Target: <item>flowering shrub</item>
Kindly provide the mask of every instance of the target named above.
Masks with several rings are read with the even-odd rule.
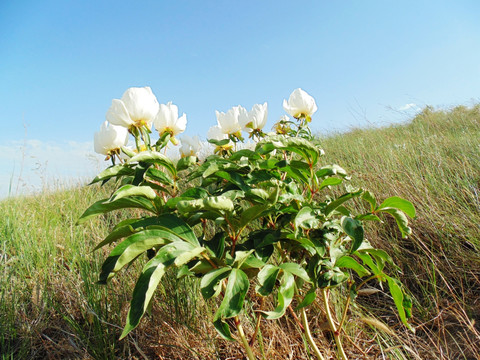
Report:
[[[275,308],[264,308],[264,300],[255,311],[258,319],[254,339],[260,325],[260,316],[273,320],[280,318],[288,311],[299,312],[302,330],[312,350],[319,359],[324,359],[310,333],[305,307],[311,306],[317,296],[321,296],[329,325],[335,338],[339,357],[346,359],[341,338],[349,304],[364,285],[374,279],[382,283],[387,283],[402,322],[407,326],[412,304],[398,280],[384,272],[385,268],[397,269],[385,251],[373,247],[365,238],[364,221],[380,221],[383,213],[394,217],[403,236],[410,234],[407,218],[416,216],[412,203],[398,197],[390,197],[379,204],[371,192],[349,186],[347,172],[338,165],[321,163],[323,151],[314,143],[308,125],[317,107],[313,98],[301,89],[296,89],[284,103],[284,110],[295,119],[284,116],[275,124],[273,133],[264,133],[267,116],[267,104],[254,105],[250,112],[238,105],[225,113],[216,111],[217,124],[208,131],[209,142],[215,146],[214,153],[201,162],[196,155],[202,145],[198,138],[185,137],[180,148],[182,158],[175,162],[162,153],[170,143],[177,144],[176,136],[186,129],[186,115],[178,117],[178,108],[173,104],[159,105],[150,88],[131,88],[126,91],[121,100],[114,100],[106,118],[113,124],[124,127],[135,138],[136,150],[126,149],[122,129],[114,136],[104,129],[117,128],[105,125],[95,136],[95,149],[112,160],[112,165],[98,175],[92,183],[115,180],[118,186],[110,198],[101,200],[90,206],[79,219],[80,224],[94,216],[118,209],[137,208],[145,210],[145,216],[121,221],[95,249],[115,243],[101,270],[98,282],[105,283],[119,271],[145,254],[146,262],[135,286],[122,338],[136,327],[147,310],[153,295],[167,268],[176,268],[179,276],[196,276],[200,278],[202,296],[206,299],[219,297],[219,306],[213,317],[213,325],[224,339],[234,340],[233,328],[249,359],[255,359],[239,317],[245,309],[244,302],[247,296],[274,297]],[[338,322],[329,304],[330,288],[346,286],[345,310]],[[365,201],[369,209],[366,213],[354,214],[347,207],[348,201],[355,198]],[[240,148],[243,141],[242,130],[256,143],[252,149]],[[150,138],[152,122],[160,135],[155,143]],[[344,186],[345,192],[336,197],[330,188]],[[180,185],[184,179],[195,185],[184,189]],[[252,285],[255,292],[247,292]]]

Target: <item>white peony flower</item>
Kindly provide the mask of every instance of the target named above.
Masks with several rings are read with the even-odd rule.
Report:
[[[313,115],[317,110],[314,98],[300,88],[293,90],[290,96],[288,102],[284,99],[283,103],[283,107],[287,113],[296,118],[305,117],[309,117]]]
[[[181,146],[179,150],[182,157],[193,156],[197,156],[200,151],[202,147],[202,145],[198,136],[191,137],[186,135],[185,135],[180,139],[181,143]]]
[[[126,90],[121,99],[113,99],[111,106],[107,112],[106,117],[109,122],[114,125],[122,126],[128,129],[135,127],[139,127],[146,125],[150,128],[151,124],[159,109],[159,105],[155,96],[149,87],[137,88],[139,87],[133,87]]]
[[[170,102],[169,101],[166,105],[160,104],[158,113],[154,119],[154,125],[157,131],[161,134],[168,132],[173,136],[175,136],[185,131],[187,122],[186,116],[184,113],[179,119],[178,114],[178,107]]]
[[[218,141],[223,140],[228,138],[228,135],[223,132],[222,128],[218,125],[214,126],[212,126],[209,130],[207,134],[207,139],[218,140]]]
[[[99,132],[95,132],[94,137],[94,148],[95,152],[105,155],[111,155],[111,153],[118,150],[123,146],[127,144],[128,140],[128,130],[124,127],[112,125],[105,121],[102,125]]]
[[[262,130],[265,125],[267,121],[268,110],[266,101],[263,105],[257,104],[253,106],[251,111],[247,113],[246,111],[240,113],[239,120],[240,125],[243,131],[249,132],[253,132],[254,130],[258,131]]]
[[[240,133],[242,128],[239,123],[240,113],[243,117],[246,113],[246,109],[240,106],[233,107],[225,113],[216,111],[217,122],[223,133],[228,135],[232,135]]]

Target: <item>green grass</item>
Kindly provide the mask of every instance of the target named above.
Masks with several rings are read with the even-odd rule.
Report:
[[[402,280],[416,298],[417,334],[432,342],[438,352],[443,351],[445,358],[475,358],[480,356],[475,347],[479,340],[480,304],[477,299],[480,291],[480,105],[470,108],[461,106],[448,111],[435,111],[428,107],[406,125],[397,125],[379,129],[353,130],[347,134],[322,139],[321,143],[326,152],[325,161],[341,164],[352,174],[352,184],[371,190],[380,200],[395,195],[403,197],[413,202],[417,210],[417,218],[412,222],[413,234],[409,239],[401,239],[392,222],[369,228],[370,236],[374,243],[388,250],[402,270]]]
[[[393,222],[386,218],[384,224],[370,224],[366,232],[369,240],[389,251],[402,271],[400,277],[415,299],[413,324],[417,329],[415,336],[399,325],[392,308],[393,303],[383,292],[360,298],[351,323],[347,326],[349,337],[371,358],[383,354],[392,359],[469,359],[480,358],[477,348],[480,340],[480,235],[480,105],[472,108],[459,107],[449,111],[435,111],[429,107],[409,123],[378,129],[361,129],[319,139],[325,151],[324,163],[338,163],[352,175],[351,184],[369,189],[381,200],[396,194],[412,201],[417,209],[417,218],[412,221],[413,236],[402,240]],[[76,219],[94,201],[109,196],[109,188],[84,187],[4,200],[0,204],[0,359],[111,359],[142,358],[191,359],[240,358],[241,351],[237,345],[219,339],[209,321],[214,311],[214,303],[203,301],[198,291],[198,282],[191,279],[177,279],[173,273],[168,273],[157,293],[151,314],[125,341],[118,341],[126,314],[132,289],[141,264],[135,265],[115,277],[107,287],[94,284],[107,250],[91,251],[125,214],[121,212],[99,217],[81,226],[75,226]],[[301,337],[291,338],[296,326],[288,315],[278,323],[262,321],[261,334],[265,344],[256,351],[268,359],[283,359],[291,352],[298,358],[306,356]],[[311,320],[317,341],[326,345],[331,339],[321,332],[323,317],[318,315]],[[388,335],[366,321],[366,314],[388,325],[398,335]],[[363,354],[347,340],[345,344],[353,359]],[[247,319],[246,332],[254,325],[254,319]],[[321,306],[315,303],[313,311],[321,312]]]

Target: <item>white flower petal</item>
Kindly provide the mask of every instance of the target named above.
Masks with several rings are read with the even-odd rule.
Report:
[[[99,132],[94,133],[94,151],[107,156],[110,151],[118,149],[123,146],[127,144],[128,140],[128,130],[124,127],[112,125],[105,121],[102,125]]]
[[[138,87],[133,87],[126,90],[121,99],[125,105],[132,120],[135,124],[141,125],[142,123],[151,124],[159,109],[159,105],[155,96],[149,87],[137,88]]]
[[[300,88],[293,90],[290,96],[288,102],[285,99],[283,102],[283,106],[286,112],[292,116],[296,118],[303,116],[311,116],[317,111],[317,107],[314,98]]]
[[[218,140],[228,139],[228,135],[223,132],[222,128],[218,125],[214,126],[212,126],[209,130],[207,134],[207,138],[209,139]]]
[[[112,124],[128,128],[134,123],[131,119],[127,109],[122,101],[118,99],[113,99],[112,104],[108,110],[106,114],[106,118],[108,122]]]

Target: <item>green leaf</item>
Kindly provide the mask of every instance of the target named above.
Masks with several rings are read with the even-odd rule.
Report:
[[[350,253],[355,252],[361,245],[364,239],[364,229],[362,224],[359,220],[353,219],[349,217],[343,217],[341,221],[342,228],[344,229],[345,233],[351,237],[353,241],[350,249]]]
[[[211,251],[212,255],[218,258],[222,258],[224,253],[225,247],[225,243],[226,233],[222,231],[217,233],[213,236],[211,240],[205,241],[203,243],[206,248]]]
[[[239,268],[241,268],[246,259],[256,250],[252,249],[248,251],[236,251],[235,254],[235,258],[233,262],[232,267]]]
[[[344,181],[340,178],[330,177],[322,181],[322,182],[320,185],[319,190],[320,190],[328,186],[337,185],[341,184]]]
[[[298,264],[296,263],[283,263],[279,265],[279,268],[296,276],[302,279],[307,282],[311,282],[310,278],[305,269]]]
[[[192,250],[186,251],[179,255],[175,260],[174,264],[178,267],[190,261],[205,251],[206,249],[202,247],[197,247],[193,249]]]
[[[317,162],[318,158],[320,155],[320,151],[314,144],[307,140],[302,138],[292,137],[288,137],[281,135],[273,135],[275,136],[270,136],[265,139],[257,144],[256,150],[263,154],[269,153],[275,149],[291,151],[299,155],[306,160],[309,165],[314,166]]]
[[[168,170],[175,177],[177,173],[176,168],[172,161],[168,157],[161,153],[154,151],[143,151],[128,160],[127,163],[128,164],[139,162],[143,162],[151,164],[156,164],[162,166]]]
[[[172,243],[160,249],[156,256],[145,265],[134,289],[125,327],[121,335],[120,339],[122,339],[137,326],[145,313],[151,300],[152,296],[165,272],[166,268],[171,265],[175,257],[182,252],[182,249],[175,248]]]
[[[381,219],[377,216],[372,214],[366,213],[368,214],[364,214],[355,216],[356,221],[357,220],[364,221],[376,221],[381,222]]]
[[[153,225],[157,225],[161,222],[162,216],[158,217],[152,217],[137,219],[129,219],[118,224],[106,238],[95,247],[93,251],[98,250],[98,249],[119,239],[126,237],[144,230],[149,226]]]
[[[355,254],[357,256],[361,259],[363,263],[367,265],[373,273],[374,275],[378,275],[382,274],[382,272],[374,262],[370,256],[369,254],[357,251]]]
[[[183,192],[182,197],[189,197],[197,199],[205,198],[209,196],[209,194],[205,189],[198,187],[192,187]]]
[[[343,256],[336,260],[335,266],[339,267],[340,268],[348,268],[354,270],[358,275],[361,278],[370,274],[370,272],[353,258],[349,256]]]
[[[269,197],[269,195],[267,191],[263,189],[256,188],[252,188],[245,192],[245,196],[250,200],[261,203],[262,205]]]
[[[165,214],[158,217],[158,224],[164,228],[168,229],[177,236],[183,240],[195,246],[201,246],[194,232],[190,226],[184,221],[178,217],[174,215],[169,214]]]
[[[382,204],[378,207],[377,211],[389,209],[397,209],[402,211],[411,218],[415,218],[416,214],[415,209],[412,203],[402,198],[395,196],[385,199]]]
[[[260,271],[257,276],[258,282],[260,283],[256,287],[256,292],[262,296],[267,296],[271,294],[275,285],[278,274],[280,270],[278,267],[270,264],[266,264]]]
[[[202,295],[204,299],[208,299],[214,296],[214,295],[222,288],[218,286],[220,281],[227,277],[230,273],[232,269],[229,267],[224,267],[216,269],[209,272],[202,277],[200,285]]]
[[[403,238],[407,238],[412,232],[411,228],[408,225],[408,220],[405,214],[400,210],[393,208],[384,208],[380,210],[377,211],[380,212],[384,212],[388,213],[394,217],[396,221]]]
[[[261,216],[270,206],[268,205],[255,205],[251,207],[250,207],[242,212],[240,216],[240,227],[242,228]]]
[[[407,315],[405,311],[404,304],[404,294],[398,280],[387,276],[386,277],[389,287],[390,293],[394,300],[395,305],[396,305],[399,316],[404,325],[406,325],[409,329],[413,329],[407,321]]]
[[[291,273],[284,271],[282,279],[280,286],[278,290],[277,300],[277,304],[276,308],[272,311],[265,312],[265,311],[262,312],[266,319],[277,319],[283,316],[288,306],[291,302],[293,298],[294,292],[295,283],[293,275]]]
[[[178,237],[169,231],[161,230],[145,230],[143,231],[128,237],[114,248],[103,263],[99,278],[99,283],[104,283],[123,267],[137,258],[141,254],[152,248],[157,248],[172,242],[181,241]],[[190,246],[189,251],[192,247],[190,244],[184,243]]]
[[[229,330],[229,325],[223,321],[222,320],[221,318],[216,319],[218,320],[213,321],[214,326],[217,331],[223,339],[230,341],[235,341],[235,340],[231,335],[230,328]]]
[[[312,304],[314,301],[316,297],[316,286],[313,286],[305,295],[303,299],[297,306],[295,310],[299,310],[300,309],[308,306]]]
[[[195,165],[197,161],[197,157],[195,156],[188,156],[186,157],[182,157],[177,163],[176,170],[179,171],[187,169],[193,165]]]
[[[320,226],[320,222],[313,209],[309,207],[303,207],[298,213],[295,218],[294,223],[295,227],[297,228],[308,229],[312,229],[317,228]]]
[[[327,216],[339,206],[345,202],[355,197],[357,197],[361,195],[363,191],[364,190],[358,190],[354,192],[349,192],[341,196],[330,203],[326,206],[325,211],[325,216]]]
[[[220,319],[227,319],[236,316],[241,312],[243,305],[249,286],[249,281],[247,276],[241,269],[232,269],[229,275],[224,297],[214,317],[214,322]]]
[[[233,171],[229,171],[219,170],[213,174],[216,177],[222,178],[222,179],[226,180],[232,184],[237,185],[240,190],[244,191],[248,191],[249,187],[245,184],[243,177],[239,174]]]
[[[347,173],[344,169],[339,166],[335,164],[331,165],[329,165],[321,167],[316,173],[316,174],[318,178],[322,178],[327,176],[338,175],[342,177],[347,177]]]
[[[365,191],[362,196],[362,198],[368,202],[369,202],[371,208],[371,212],[373,212],[376,210],[377,206],[377,202],[374,195],[369,191]]]
[[[126,166],[122,165],[113,165],[104,170],[92,180],[92,181],[89,185],[96,183],[100,181],[104,181],[109,179],[113,177],[117,177],[127,175],[132,175],[134,172],[134,170]]]
[[[179,212],[184,213],[200,211],[224,211],[229,212],[233,211],[234,207],[232,200],[224,196],[216,196],[210,197],[204,199],[188,200],[179,201],[177,204],[177,208]]]
[[[155,213],[156,209],[151,201],[143,197],[138,197],[137,196],[133,197],[123,198],[110,202],[106,199],[100,200],[91,205],[81,216],[77,222],[77,225],[81,224],[85,222],[89,219],[95,216],[109,212],[115,210],[129,208],[138,208],[146,210]]]
[[[218,146],[222,146],[227,145],[230,141],[230,139],[214,140],[216,139],[208,139],[208,142]]]
[[[165,185],[173,185],[173,180],[164,172],[160,170],[153,167],[151,167],[144,173],[144,178],[148,180],[150,179],[158,182]]]
[[[243,157],[245,157],[251,160],[257,160],[261,159],[261,156],[256,152],[249,149],[243,149],[238,151],[237,151],[230,156],[229,160],[231,161],[235,161],[239,160]]]
[[[148,186],[140,186],[128,185],[124,185],[114,193],[108,201],[109,202],[113,202],[116,200],[123,198],[135,196],[141,196],[146,198],[152,200],[157,196],[155,192]]]

